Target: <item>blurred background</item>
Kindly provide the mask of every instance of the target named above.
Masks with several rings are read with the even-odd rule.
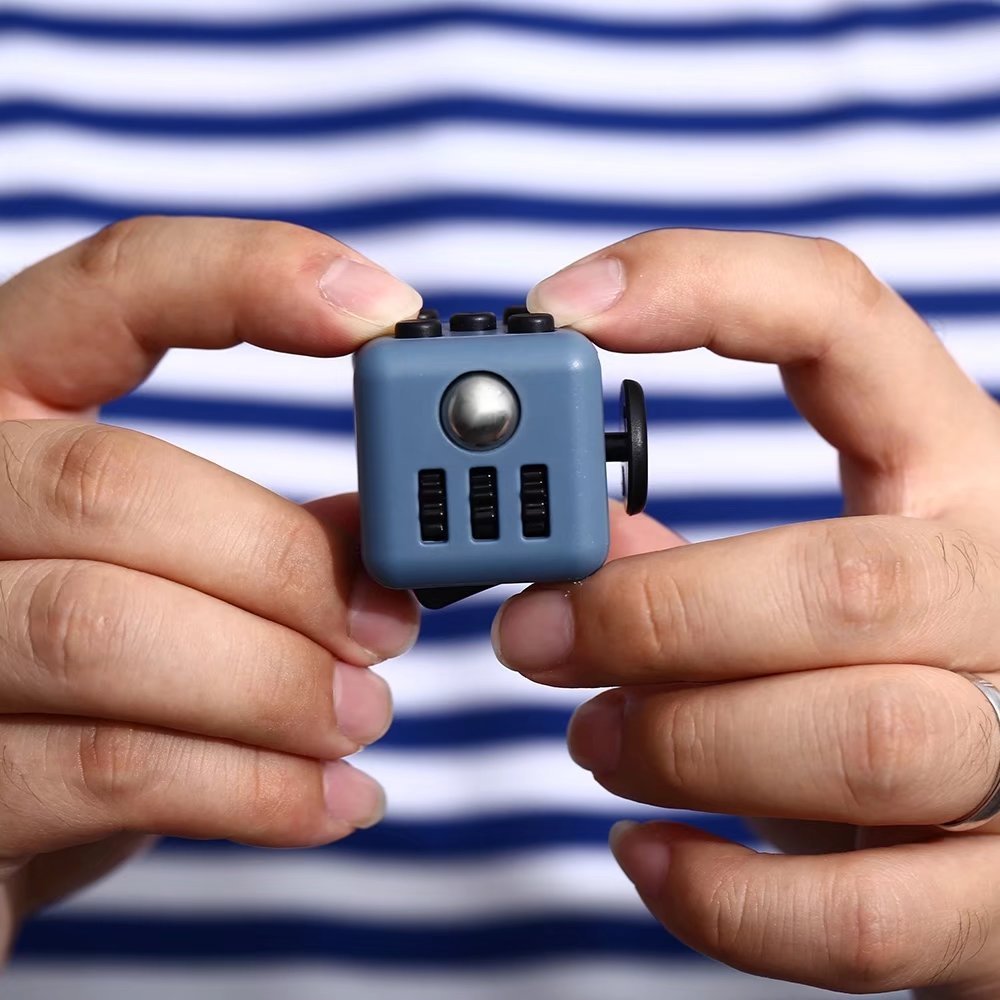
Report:
[[[114,220],[144,213],[205,214],[287,220],[335,234],[416,286],[440,312],[504,309],[544,275],[608,243],[650,227],[699,226],[821,234],[847,244],[930,320],[960,361],[986,386],[1000,391],[1000,3],[687,0],[471,0],[465,3],[309,0],[0,0],[0,279]],[[605,848],[611,822],[653,812],[612,799],[569,761],[562,738],[570,712],[586,693],[537,689],[497,664],[488,645],[489,624],[504,592],[492,591],[426,619],[417,649],[382,669],[394,688],[398,721],[362,764],[388,788],[389,812],[384,824],[323,850],[279,852],[173,840],[29,925],[2,987],[6,998],[304,997],[417,998],[595,997],[779,998],[817,996],[817,991],[750,979],[695,957],[648,918]],[[602,355],[611,421],[621,378],[639,377],[647,391],[651,424],[651,513],[695,541],[839,512],[835,455],[791,410],[773,368],[725,361],[702,351],[659,357]],[[141,390],[107,408],[105,419],[167,439],[299,501],[354,488],[350,362],[292,358],[242,347],[214,354],[174,351]],[[739,821],[708,816],[694,819],[727,836],[744,836]]]

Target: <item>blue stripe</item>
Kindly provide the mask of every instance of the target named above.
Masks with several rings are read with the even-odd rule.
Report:
[[[930,318],[955,318],[1000,315],[1000,285],[993,287],[943,288],[918,288],[899,291],[916,311]],[[427,305],[438,309],[443,316],[457,312],[490,310],[500,315],[507,305],[523,300],[526,292],[492,288],[469,288],[461,291],[447,290],[427,290],[424,297]]]
[[[86,17],[12,9],[0,15],[0,32],[28,31],[83,41],[221,46],[309,44],[319,42],[345,42],[400,33],[459,27],[499,28],[589,40],[612,40],[645,43],[681,42],[710,44],[758,42],[789,42],[833,38],[870,30],[921,31],[977,25],[986,27],[1000,20],[1000,9],[992,2],[933,2],[902,7],[859,6],[802,17],[745,16],[721,20],[616,19],[541,12],[484,9],[464,4],[428,5],[419,10],[264,21],[182,20],[177,19]]]
[[[634,230],[674,227],[775,230],[852,220],[887,220],[963,219],[1000,216],[1000,189],[944,194],[902,194],[880,193],[848,195],[780,203],[616,202],[550,197],[534,197],[487,193],[419,195],[350,204],[299,208],[236,205],[198,206],[171,205],[168,214],[234,216],[255,219],[280,219],[322,231],[339,233],[459,220],[520,222],[583,226],[619,226]],[[0,198],[0,221],[19,222],[74,220],[100,225],[127,217],[163,213],[164,205],[150,202],[114,202],[56,194],[7,194]]]
[[[120,422],[150,420],[181,424],[208,424],[214,426],[278,429],[309,433],[353,434],[353,412],[350,406],[311,404],[232,398],[209,398],[140,391],[107,405],[102,412],[104,419]],[[791,403],[782,395],[699,396],[680,394],[672,396],[647,395],[647,415],[651,424],[680,425],[709,422],[738,422],[742,424],[761,424],[784,423],[800,419]],[[619,408],[617,397],[605,399],[605,419],[610,425],[618,422]]]
[[[160,421],[174,424],[288,430],[305,433],[353,435],[353,410],[348,406],[309,404],[235,398],[211,398],[140,391],[107,404],[102,411],[102,417],[110,422]],[[646,394],[647,415],[650,425],[678,426],[708,423],[735,423],[741,426],[783,424],[802,420],[788,398],[780,394],[694,395],[679,394],[673,395]],[[604,400],[605,422],[613,426],[619,418],[619,404],[616,396]],[[994,394],[1000,399],[1000,388]]]
[[[287,961],[374,963],[381,967],[403,965],[414,969],[446,965],[453,969],[502,962],[506,968],[518,962],[566,957],[596,957],[644,959],[693,957],[693,953],[648,917],[605,919],[582,917],[554,910],[551,914],[519,919],[466,920],[459,924],[439,925],[349,923],[341,920],[284,916],[229,918],[206,918],[193,914],[180,918],[154,918],[137,914],[113,918],[95,914],[82,917],[48,916],[27,923],[15,950],[15,958],[42,959],[49,963],[69,961],[155,962],[167,965],[228,960],[254,964]]]
[[[242,139],[264,140],[347,135],[444,123],[495,123],[536,127],[624,133],[687,135],[797,133],[804,130],[877,123],[928,124],[958,124],[993,119],[1000,113],[1000,93],[993,92],[927,101],[859,100],[809,108],[662,110],[592,107],[458,94],[409,99],[340,110],[297,111],[290,109],[240,114],[199,111],[163,111],[98,108],[38,100],[0,100],[0,129],[42,124],[86,129],[119,135],[197,140]]]
[[[482,749],[487,747],[534,740],[563,742],[571,712],[567,709],[533,706],[494,706],[470,710],[396,716],[388,732],[378,743],[379,748],[390,750],[453,750],[469,748]]]
[[[428,861],[486,859],[543,849],[573,847],[606,849],[608,834],[613,823],[622,818],[649,819],[649,813],[638,813],[630,803],[623,801],[613,814],[599,815],[561,811],[513,813],[444,820],[400,821],[388,818],[371,829],[360,831],[342,841],[312,851],[405,861]],[[746,843],[755,839],[740,819],[732,816],[692,814],[691,824],[723,838]],[[225,841],[199,841],[168,838],[159,843],[157,850],[168,852],[247,852],[255,849]]]

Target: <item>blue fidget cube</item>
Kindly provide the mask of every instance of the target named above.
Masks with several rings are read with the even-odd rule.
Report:
[[[597,350],[580,332],[554,328],[551,316],[511,307],[500,328],[493,313],[456,314],[444,325],[430,309],[396,326],[395,335],[367,343],[355,356],[354,388],[363,560],[370,575],[387,588],[413,589],[425,607],[441,607],[495,584],[580,579],[598,570],[610,549],[606,462],[625,462],[627,507],[632,514],[643,508],[646,491],[646,430],[642,392],[636,382],[623,384],[623,432],[605,434],[601,373]]]

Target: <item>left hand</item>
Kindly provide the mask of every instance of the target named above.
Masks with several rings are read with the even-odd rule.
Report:
[[[614,852],[648,906],[666,927],[691,946],[747,972],[860,993],[911,987],[962,999],[1000,995],[1000,819],[965,835],[935,829],[974,810],[989,792],[1000,765],[998,722],[983,694],[959,670],[1000,679],[1000,408],[962,373],[930,329],[850,252],[830,242],[752,233],[661,231],[641,235],[604,250],[537,286],[528,303],[616,351],[674,351],[703,346],[728,357],[779,364],[791,399],[839,453],[847,516],[688,546],[644,517],[617,527],[615,556],[623,556],[577,586],[536,585],[505,604],[494,630],[501,660],[541,684],[612,687],[579,709],[568,732],[571,753],[602,785],[621,796],[657,805],[763,817],[758,827],[794,856],[758,853],[683,825],[659,822],[616,828]]]

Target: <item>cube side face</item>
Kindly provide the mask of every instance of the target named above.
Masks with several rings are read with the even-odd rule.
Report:
[[[377,340],[360,349],[355,362],[355,404],[363,557],[368,572],[381,583],[392,588],[423,588],[583,578],[598,569],[607,557],[609,539],[601,377],[597,352],[583,336],[570,330],[553,333],[440,338],[429,341]],[[474,372],[487,372],[503,378],[515,391],[520,405],[520,422],[510,439],[493,450],[471,451],[457,445],[444,433],[440,413],[442,397],[457,377]],[[418,478],[421,470],[443,470],[446,498],[448,541],[422,541],[419,515]],[[546,467],[549,522],[549,537],[523,537],[520,477],[525,466]],[[486,540],[472,538],[469,470],[495,468],[498,538]]]

